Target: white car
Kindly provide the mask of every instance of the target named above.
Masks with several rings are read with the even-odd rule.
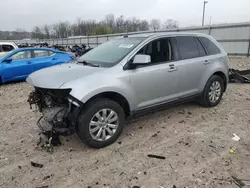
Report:
[[[11,51],[18,48],[18,47],[15,43],[11,42],[1,42],[0,40],[0,55],[7,52]]]

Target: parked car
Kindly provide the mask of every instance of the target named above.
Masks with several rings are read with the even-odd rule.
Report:
[[[28,101],[32,104],[36,104],[42,113],[45,121],[50,122],[52,131],[68,130],[68,133],[77,132],[81,140],[91,147],[98,148],[104,147],[116,141],[123,129],[125,120],[127,117],[164,107],[177,103],[189,100],[198,100],[203,107],[212,107],[217,105],[221,100],[223,94],[226,90],[228,81],[228,57],[226,53],[218,42],[210,36],[204,34],[166,33],[159,34],[141,35],[136,37],[128,36],[107,42],[95,48],[78,59],[78,63],[68,64],[45,69],[36,72],[32,74],[27,78],[27,82],[36,88],[31,94]],[[41,128],[43,131],[43,124]]]
[[[7,53],[3,54],[0,55],[0,83],[4,83],[10,81],[21,80],[25,80],[29,74],[33,72],[41,69],[47,67],[59,64],[63,64],[71,61],[75,59],[74,58],[73,54],[47,48],[21,48],[19,49],[13,50]]]
[[[18,47],[15,43],[11,42],[0,42],[0,55],[13,50],[16,49],[18,49]]]

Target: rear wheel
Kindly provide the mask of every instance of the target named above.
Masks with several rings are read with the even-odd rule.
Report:
[[[125,115],[123,110],[121,106],[115,102],[109,99],[103,98],[99,98],[101,99],[96,99],[88,103],[87,104],[79,118],[77,130],[78,130],[78,134],[81,140],[89,146],[95,148],[102,148],[107,146],[115,142],[120,135],[123,129],[125,120]]]
[[[210,78],[207,82],[204,90],[202,95],[199,100],[200,104],[205,107],[213,107],[219,104],[223,95],[224,87],[223,80],[224,79],[217,75],[214,75],[210,77]]]

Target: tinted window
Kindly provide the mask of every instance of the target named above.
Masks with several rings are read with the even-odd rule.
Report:
[[[49,51],[45,50],[34,50],[34,53],[36,58],[41,57],[45,57],[50,56]]]
[[[154,63],[164,62],[172,60],[173,54],[172,46],[170,40],[165,38],[166,39],[159,39],[151,42],[145,46],[141,49],[139,51],[137,54],[141,54],[150,55],[151,57],[151,62]]]
[[[211,55],[220,53],[220,51],[218,47],[211,41],[207,38],[203,37],[199,37],[199,38],[203,45],[206,49],[208,54]]]
[[[180,37],[176,37],[178,45],[179,59],[181,60],[193,58],[199,57],[199,52],[196,41],[195,37],[189,36],[178,36]]]
[[[8,52],[14,49],[15,48],[11,45],[7,45],[3,44],[2,47],[2,51],[4,52]]]
[[[16,60],[27,59],[31,58],[31,51],[22,51],[17,53],[13,55],[12,56],[12,60]]]
[[[196,38],[197,46],[198,44],[199,56],[201,57],[206,56],[206,52],[200,41]]]

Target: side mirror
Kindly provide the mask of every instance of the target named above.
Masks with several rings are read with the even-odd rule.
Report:
[[[149,55],[141,55],[143,54],[139,55],[141,54],[137,55],[134,57],[133,64],[138,65],[142,65],[147,64],[151,62],[151,56]]]
[[[10,56],[9,58],[7,58],[3,61],[7,63],[8,63],[12,62],[12,58]]]

